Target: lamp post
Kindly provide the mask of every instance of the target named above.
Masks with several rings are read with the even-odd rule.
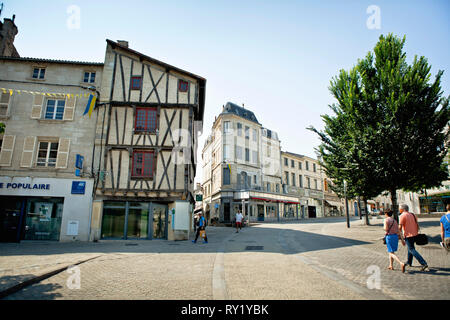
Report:
[[[347,192],[347,182],[344,178],[344,194],[345,200],[346,212],[347,228],[350,228],[349,213],[348,207]]]

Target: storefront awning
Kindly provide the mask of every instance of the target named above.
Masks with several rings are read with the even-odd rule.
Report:
[[[340,207],[344,205],[340,202],[335,201],[325,200],[325,203],[331,206]]]
[[[373,200],[367,200],[367,203],[370,204],[374,204],[375,206],[376,202]]]

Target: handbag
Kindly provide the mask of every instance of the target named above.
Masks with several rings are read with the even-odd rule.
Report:
[[[414,242],[418,245],[424,245],[428,244],[428,239],[427,235],[422,233],[418,233],[414,238]],[[420,230],[417,219],[413,213],[414,218],[418,227],[418,230]]]
[[[204,239],[206,237],[206,233],[205,230],[201,230],[200,233],[200,237]]]
[[[389,232],[392,227],[394,223],[394,221],[393,221],[386,234],[383,238],[383,244],[386,245],[386,237],[389,233]]]

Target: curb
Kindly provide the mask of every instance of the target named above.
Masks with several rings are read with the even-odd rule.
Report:
[[[32,278],[19,283],[1,291],[0,292],[0,299],[2,299],[21,290],[26,287],[36,283],[40,282],[64,271],[68,269],[69,267],[79,265],[81,264],[97,258],[101,256],[101,255],[84,260],[83,260],[73,264],[67,264],[63,267],[50,271],[44,273],[36,276]]]

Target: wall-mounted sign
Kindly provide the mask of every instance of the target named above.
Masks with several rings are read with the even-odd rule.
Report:
[[[84,157],[78,154],[76,156],[76,162],[75,167],[79,169],[83,169],[83,167]]]
[[[39,190],[50,190],[50,184],[39,184],[19,183],[6,183],[0,182],[0,189],[20,189]]]
[[[72,183],[72,187],[71,194],[85,194],[86,181],[73,181]]]
[[[69,220],[68,222],[67,231],[67,235],[72,236],[77,236],[78,234],[79,225],[79,221],[75,220]]]

